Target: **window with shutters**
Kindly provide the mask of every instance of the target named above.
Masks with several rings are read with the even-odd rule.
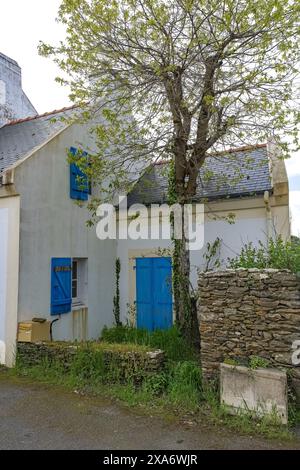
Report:
[[[89,180],[87,176],[79,167],[73,160],[70,164],[70,199],[80,200],[84,201],[88,199],[89,194],[91,194],[91,185]],[[72,146],[69,150],[71,155],[75,158],[78,154],[78,158],[87,157],[88,156],[87,152],[82,152],[84,153],[79,154],[78,149]]]
[[[79,258],[75,259],[67,258],[52,258],[51,263],[51,315],[59,315],[70,312],[77,307],[87,306],[87,268],[88,262],[87,258]]]

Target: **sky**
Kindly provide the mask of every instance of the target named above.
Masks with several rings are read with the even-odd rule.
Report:
[[[40,40],[54,44],[64,39],[64,28],[55,21],[61,0],[0,0],[0,51],[17,61],[22,68],[23,89],[39,113],[61,108],[71,104],[68,98],[68,90],[55,82],[55,77],[60,74],[57,67],[51,60],[38,56],[37,47]],[[290,203],[292,220],[292,233],[300,236],[300,153],[293,155],[286,163],[290,186]]]

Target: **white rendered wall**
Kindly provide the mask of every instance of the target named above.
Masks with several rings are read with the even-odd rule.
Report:
[[[5,363],[6,335],[5,336],[6,319],[6,301],[7,279],[7,260],[8,252],[7,254],[8,222],[8,208],[1,208],[0,211],[0,363],[3,364]]]
[[[0,363],[9,366],[14,364],[17,327],[18,278],[19,262],[19,196],[0,198]]]
[[[34,317],[42,317],[51,320],[59,317],[50,315],[51,277],[51,257],[87,258],[87,275],[88,279],[87,296],[88,318],[88,338],[98,338],[104,325],[111,325],[113,321],[112,311],[115,286],[116,241],[100,241],[96,236],[96,227],[88,228],[85,223],[91,216],[84,203],[82,208],[69,196],[69,167],[66,150],[71,146],[77,147],[81,144],[88,151],[91,144],[88,131],[84,126],[74,125],[67,129],[15,169],[15,187],[22,194],[21,203],[20,279],[19,292],[19,321],[30,320]],[[72,313],[62,314],[53,327],[53,339],[58,340],[73,340],[74,317]]]
[[[253,208],[252,200],[250,198],[249,201],[242,203],[235,201],[232,206],[238,208],[235,213],[235,223],[231,224],[224,219],[227,213],[233,211],[220,211],[217,207],[212,216],[218,216],[220,220],[212,220],[206,214],[204,226],[204,245],[202,249],[198,250],[192,250],[190,253],[191,269],[191,283],[195,288],[197,285],[197,269],[204,269],[205,263],[204,255],[206,251],[206,245],[215,241],[218,236],[221,240],[221,246],[219,258],[223,266],[227,264],[227,259],[235,257],[240,251],[243,245],[251,241],[257,245],[260,239],[264,243],[267,238],[267,226],[266,211],[264,207],[263,200],[255,203]],[[173,246],[169,240],[119,240],[118,245],[117,252],[121,262],[120,288],[121,310],[121,316],[123,320],[128,318],[128,306],[132,304],[132,291],[134,291],[135,275],[133,271],[133,267],[132,258],[135,256],[134,251],[139,256],[156,256],[161,252],[161,256],[166,256]],[[286,215],[289,211],[285,208],[282,212]],[[242,206],[249,206],[248,210]],[[238,207],[241,203],[241,209]]]

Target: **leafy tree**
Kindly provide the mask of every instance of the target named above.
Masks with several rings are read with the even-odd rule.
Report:
[[[291,140],[298,146],[297,135],[299,112],[293,99],[293,82],[298,73],[297,66],[299,59],[299,21],[300,3],[294,0],[62,0],[57,19],[66,26],[66,40],[57,46],[40,44],[40,53],[54,58],[67,78],[57,79],[63,84],[68,83],[71,88],[71,99],[78,103],[89,102],[90,107],[85,116],[94,111],[102,113],[104,121],[95,128],[100,152],[92,161],[90,169],[96,181],[110,180],[109,189],[121,191],[129,171],[138,163],[159,158],[172,158],[175,167],[174,180],[177,201],[183,205],[195,195],[199,170],[212,151],[234,145],[247,144],[265,140],[267,136],[291,136]],[[189,255],[184,238],[177,246],[177,263],[181,288],[176,291],[177,320],[186,332],[189,327]],[[287,143],[280,143],[284,155],[288,152]]]

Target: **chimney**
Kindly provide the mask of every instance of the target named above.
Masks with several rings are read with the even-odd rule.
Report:
[[[17,62],[1,53],[0,54],[0,127],[11,120],[24,118],[38,114],[22,89],[22,84],[21,69],[17,63]]]

